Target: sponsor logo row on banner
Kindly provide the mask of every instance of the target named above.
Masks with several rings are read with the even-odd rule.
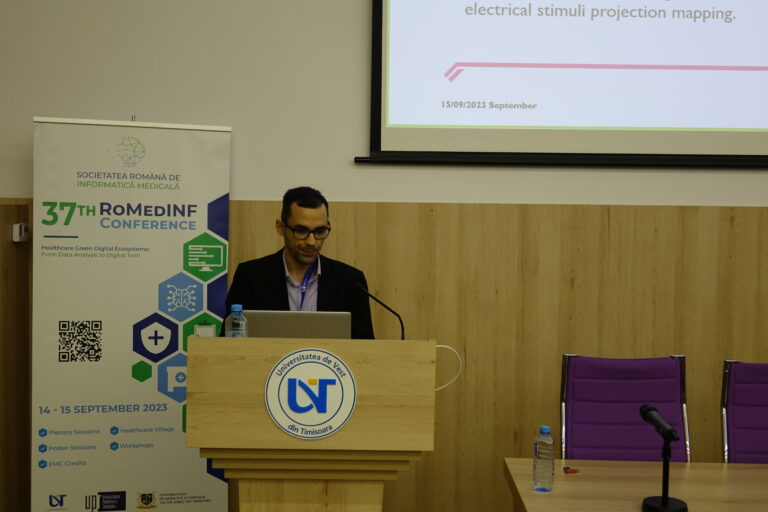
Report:
[[[66,511],[82,510],[93,512],[116,512],[130,510],[143,510],[154,509],[166,505],[181,505],[195,503],[210,503],[212,499],[204,495],[191,495],[185,492],[136,492],[134,502],[129,499],[133,497],[126,491],[101,491],[79,497],[65,493],[49,494],[47,501],[47,510]]]

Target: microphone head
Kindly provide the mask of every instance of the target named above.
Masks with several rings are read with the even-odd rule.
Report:
[[[655,426],[659,434],[667,441],[676,441],[680,439],[678,433],[664,420],[660,417],[656,408],[648,404],[645,404],[640,407],[640,414],[643,420],[652,425]]]
[[[643,420],[647,420],[647,415],[652,412],[658,412],[656,408],[648,404],[645,404],[640,407],[640,414],[643,419]]]

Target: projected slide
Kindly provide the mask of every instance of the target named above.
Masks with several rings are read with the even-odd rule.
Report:
[[[390,0],[384,15],[384,127],[476,127],[596,130],[768,130],[768,0],[676,0],[553,2],[446,0]]]

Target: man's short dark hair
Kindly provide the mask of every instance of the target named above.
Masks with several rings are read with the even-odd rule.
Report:
[[[300,207],[307,208],[318,208],[325,205],[327,212],[329,209],[328,202],[320,191],[313,188],[304,186],[291,189],[284,194],[282,203],[281,218],[282,222],[286,224],[291,212],[291,205],[295,203]]]

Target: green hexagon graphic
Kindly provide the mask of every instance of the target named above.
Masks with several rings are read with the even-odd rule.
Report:
[[[227,264],[227,244],[208,233],[203,233],[184,244],[183,253],[183,267],[185,271],[201,280],[201,281],[206,282],[216,277],[226,270]]]
[[[183,325],[183,351],[187,352],[187,341],[190,336],[210,337],[214,337],[218,336],[222,325],[222,321],[215,317],[207,313],[203,313]]]
[[[151,378],[152,374],[152,366],[144,361],[136,362],[132,367],[132,377],[136,380],[143,382]]]

